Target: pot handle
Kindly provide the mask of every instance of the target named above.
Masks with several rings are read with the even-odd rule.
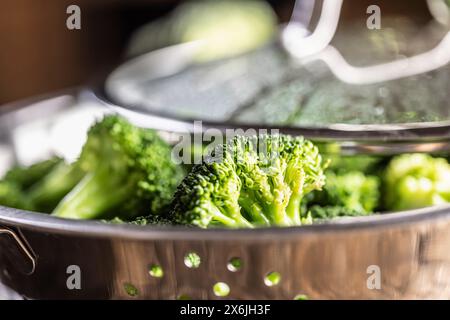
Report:
[[[34,273],[36,268],[36,257],[34,253],[28,244],[28,243],[20,232],[21,231],[14,231],[8,227],[0,226],[0,235],[4,234],[5,235],[10,236],[16,243],[21,252],[21,253],[25,258],[27,260],[31,263],[31,270],[27,272],[25,272],[26,275],[30,275]]]

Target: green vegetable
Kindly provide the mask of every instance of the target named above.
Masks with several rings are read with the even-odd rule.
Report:
[[[317,148],[309,141],[288,136],[265,136],[253,137],[238,136],[215,149],[211,157],[195,167],[182,182],[175,195],[170,214],[170,218],[177,223],[185,225],[192,225],[204,228],[215,226],[223,226],[235,228],[242,227],[248,228],[273,225],[284,226],[300,225],[305,222],[301,214],[300,205],[304,196],[312,191],[321,189],[325,182],[323,171],[322,160]]]
[[[61,158],[55,157],[54,158],[37,163],[30,166],[29,167],[17,166],[11,169],[5,176],[3,180],[17,184],[22,190],[26,190],[36,183],[49,173],[54,167],[62,163],[63,161]]]
[[[45,213],[51,213],[62,199],[80,182],[86,172],[78,165],[70,165],[64,162],[60,162],[46,175],[39,181],[34,184],[29,191],[28,195],[36,210]]]
[[[380,182],[378,177],[374,176],[367,176],[357,170],[342,174],[336,174],[333,172],[326,172],[327,182],[322,192],[315,192],[315,203],[324,206],[340,207],[345,209],[346,213],[357,212],[361,214],[368,214],[374,211],[378,207],[380,198]]]
[[[55,167],[62,163],[62,159],[56,157],[51,159],[37,163],[28,167],[21,166],[17,166],[11,169],[0,182],[0,204],[6,206],[26,210],[36,210],[36,207],[32,200],[28,194],[29,189]]]
[[[183,176],[183,170],[171,161],[171,149],[158,135],[155,131],[137,128],[118,116],[107,116],[91,128],[79,159],[72,166],[72,170],[84,172],[82,178],[70,192],[64,198],[54,210],[53,215],[61,217],[79,219],[91,219],[102,218],[113,213],[118,217],[126,220],[133,217],[151,214],[156,215],[161,214],[169,202],[176,187]],[[60,181],[64,181],[64,176],[59,176]]]
[[[7,181],[0,181],[0,205],[13,208],[25,210],[33,210],[33,207],[31,203],[19,186],[20,185]]]
[[[343,206],[332,206],[330,205],[326,206],[314,205],[308,208],[308,213],[313,221],[322,220],[328,220],[341,217],[353,217],[365,215],[367,214],[362,212],[349,209]]]
[[[425,154],[406,154],[394,158],[389,164],[386,169],[384,177],[385,187],[385,204],[388,210],[404,210],[424,207],[442,204],[450,202],[450,166],[446,159],[433,157]]]
[[[131,224],[144,226],[147,225],[156,225],[163,226],[172,225],[173,223],[168,219],[162,215],[147,215],[149,216],[142,217],[138,217],[131,221],[125,221],[122,219],[118,217],[114,217],[113,219],[109,220],[104,220],[104,222],[107,222],[117,224],[122,224],[127,223]]]

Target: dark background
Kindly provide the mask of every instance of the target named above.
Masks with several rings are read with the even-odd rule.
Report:
[[[179,1],[173,0],[8,0],[2,0],[0,11],[0,104],[27,97],[85,83],[97,73],[118,63],[122,57],[123,49],[131,32],[141,25],[170,11]],[[383,10],[415,13],[420,14],[427,10],[425,0],[391,0],[387,1],[373,0],[346,0],[343,15],[365,16],[367,6],[379,3]],[[81,7],[82,30],[67,30],[66,25],[66,8],[73,3]],[[283,22],[289,19],[293,4],[292,0],[275,0],[271,2]]]

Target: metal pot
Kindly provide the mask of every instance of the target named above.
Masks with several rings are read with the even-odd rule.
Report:
[[[450,207],[440,207],[366,217],[343,219],[323,224],[282,229],[272,228],[253,230],[202,230],[171,227],[161,228],[111,224],[93,221],[72,221],[41,214],[0,207],[0,281],[25,298],[36,299],[56,298],[61,299],[173,299],[178,298],[209,299],[220,298],[251,299],[292,299],[301,294],[313,299],[369,299],[450,298]],[[16,132],[26,124],[35,127],[38,120],[43,127],[59,121],[64,114],[82,109],[76,95],[70,92],[52,98],[16,105],[0,116],[0,143],[9,153],[16,148]],[[51,129],[40,132],[42,141],[51,140]],[[43,145],[35,151],[45,155],[48,146]],[[49,117],[36,117],[37,113]]]

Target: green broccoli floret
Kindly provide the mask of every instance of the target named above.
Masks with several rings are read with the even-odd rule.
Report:
[[[248,228],[273,225],[284,226],[301,225],[304,221],[301,215],[300,205],[303,197],[311,191],[321,189],[325,182],[325,177],[323,173],[322,160],[317,148],[311,142],[299,137],[276,135],[272,136],[264,135],[250,137],[240,136],[233,139],[215,149],[210,158],[205,159],[202,164],[196,165],[180,185],[175,195],[169,218],[179,224],[196,226],[206,228],[211,226],[242,227]]]
[[[143,217],[138,217],[133,220],[129,221],[125,221],[122,219],[118,217],[108,220],[102,220],[107,223],[118,224],[128,224],[144,226],[147,225],[151,225],[164,226],[173,225],[173,222],[163,216],[151,215]]]
[[[359,171],[354,171],[341,174],[337,174],[331,171],[327,171],[326,176],[326,184],[322,192],[315,192],[313,203],[324,207],[329,206],[334,207],[333,212],[338,206],[344,209],[340,217],[345,213],[349,213],[362,215],[371,213],[379,206],[380,196],[380,181],[378,177],[374,176],[366,175]]]
[[[51,213],[62,199],[81,181],[85,173],[78,165],[71,165],[61,161],[55,166],[40,180],[35,183],[29,190],[28,195],[35,209],[40,212],[47,213]]]
[[[13,208],[25,210],[32,210],[33,206],[21,189],[17,184],[7,181],[0,181],[0,205]]]
[[[54,157],[54,158],[40,162],[39,162],[28,167],[21,166],[17,166],[11,169],[5,176],[3,180],[13,183],[20,187],[22,190],[26,190],[46,176],[52,169],[64,161],[58,157]]]
[[[387,209],[392,210],[405,210],[430,206],[442,204],[450,202],[450,166],[446,159],[433,157],[425,154],[405,154],[392,159],[386,169],[384,178],[385,184],[385,204]]]
[[[365,215],[365,213],[360,213],[362,212],[349,209],[343,206],[326,206],[314,205],[308,208],[308,213],[313,221],[328,220],[336,218],[345,217],[354,217],[358,216]]]
[[[117,116],[107,116],[91,128],[88,134],[88,138],[79,158],[72,166],[68,173],[75,171],[83,172],[83,176],[76,185],[64,198],[53,211],[53,215],[60,217],[79,219],[90,219],[103,218],[113,214],[124,220],[134,217],[152,214],[157,215],[161,213],[169,202],[177,185],[184,175],[182,169],[174,164],[171,159],[171,148],[159,136],[155,131],[135,127],[125,120]]]
[[[13,168],[6,174],[1,182],[0,181],[1,187],[0,204],[18,209],[31,210],[36,210],[36,207],[28,193],[30,188],[39,181],[55,167],[62,163],[62,159],[56,157],[49,160],[46,160],[32,165],[28,167],[21,166],[17,166]]]
[[[140,225],[142,226],[149,225],[166,226],[173,225],[172,221],[163,216],[149,215],[151,216],[139,217],[131,221],[130,220],[130,224]]]

